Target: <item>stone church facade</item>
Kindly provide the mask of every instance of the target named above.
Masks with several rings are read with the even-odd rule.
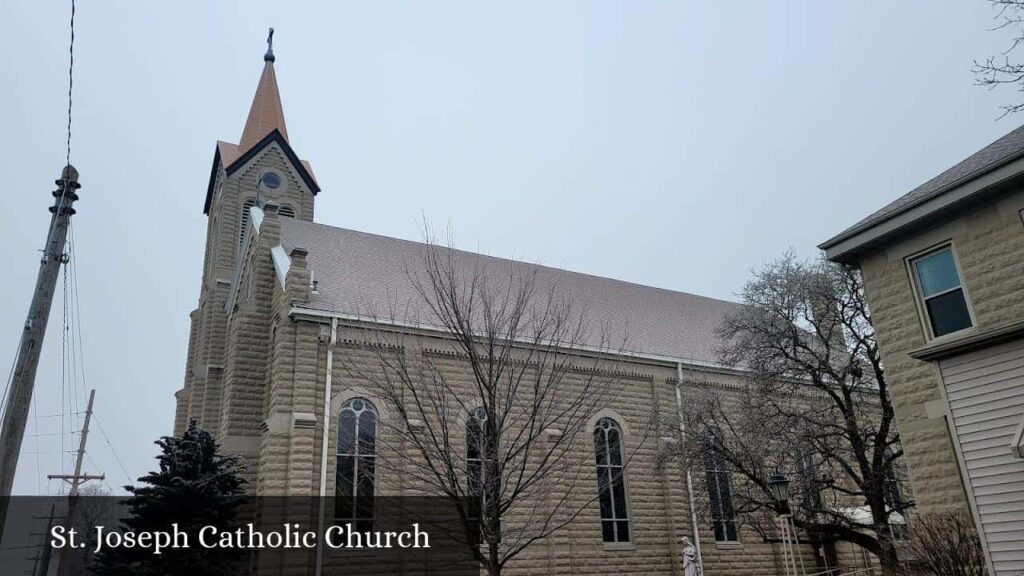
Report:
[[[384,322],[366,311],[403,287],[403,263],[414,261],[425,245],[314,223],[315,199],[320,190],[310,164],[299,158],[289,141],[271,55],[269,51],[239,144],[217,142],[204,207],[208,222],[200,297],[191,318],[184,385],[176,394],[175,433],[180,434],[192,419],[215,435],[224,451],[240,456],[246,465],[250,492],[259,495],[333,495],[338,467],[338,428],[342,411],[373,409],[379,419],[389,418],[384,403],[341,367],[361,364],[373,372],[367,327]],[[623,432],[623,449],[633,457],[626,474],[630,535],[625,542],[605,542],[600,509],[596,502],[563,531],[532,546],[511,568],[513,574],[681,574],[682,537],[697,541],[706,574],[784,574],[781,546],[742,528],[735,534],[716,533],[705,506],[691,504],[702,496],[687,489],[686,474],[679,466],[659,463],[657,445],[673,435],[666,431],[640,446],[635,434],[656,405],[673,411],[697,388],[712,388],[725,395],[738,393],[742,375],[715,362],[715,328],[737,304],[550,268],[536,268],[570,291],[588,299],[590,311],[605,320],[640,326],[628,350],[614,357],[606,368],[618,391],[613,402],[593,418],[611,417]],[[412,333],[418,353],[443,357],[450,348],[443,332],[425,327]],[[832,558],[849,571],[870,562],[860,550],[841,543]],[[804,544],[802,552],[808,573],[821,571],[822,552]],[[440,362],[453,382],[467,378],[464,365],[454,358]],[[403,494],[417,487],[376,479],[377,493]],[[329,356],[333,356],[331,398],[324,398]],[[386,436],[375,442],[382,456],[389,450]],[[593,500],[598,491],[596,479],[591,492],[579,497]],[[326,433],[326,459],[322,450]]]

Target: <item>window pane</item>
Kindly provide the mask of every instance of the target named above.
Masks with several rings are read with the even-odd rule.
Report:
[[[482,469],[482,462],[479,460],[469,460],[467,463],[468,489],[469,494],[474,495],[483,495]]]
[[[614,503],[614,517],[618,519],[627,518],[624,485],[621,468],[613,472],[613,484],[612,491]]]
[[[915,266],[923,294],[926,297],[956,287],[960,285],[951,249],[947,248],[915,261]]]
[[[467,458],[472,459],[479,459],[483,457],[483,433],[479,427],[479,423],[471,419],[466,428],[467,440]]]
[[[335,516],[338,518],[351,518],[353,515],[354,477],[354,459],[350,456],[339,456],[337,460],[337,464],[335,496]]]
[[[373,518],[374,476],[374,458],[370,457],[360,457],[358,460],[358,476],[356,510],[356,516],[359,518]]]
[[[614,527],[614,521],[602,521],[602,533],[603,541],[608,542],[615,542]]]
[[[375,452],[375,433],[376,429],[375,424],[376,418],[373,412],[367,410],[360,415],[359,422],[359,455],[373,455]]]
[[[620,444],[620,436],[619,432],[616,428],[612,428],[607,432],[608,440],[608,448],[610,463],[614,465],[622,465],[622,454]]]
[[[610,471],[606,468],[598,468],[598,486],[600,497],[599,497],[601,516],[602,519],[612,517],[612,497],[609,478]]]
[[[726,541],[738,541],[738,537],[735,522],[731,520],[725,521],[725,533]]]
[[[353,412],[344,408],[339,415],[338,439],[337,454],[353,454],[353,443],[355,432],[355,416]]]
[[[607,449],[604,431],[600,428],[596,428],[594,432],[595,451],[596,461],[597,465],[603,465],[607,464]]]
[[[926,305],[934,334],[938,336],[951,333],[971,326],[970,317],[962,289],[958,289],[943,295],[934,297],[926,301]]]
[[[726,537],[723,523],[717,521],[713,523],[715,536],[715,540],[720,542],[722,541],[726,541]]]
[[[731,520],[734,518],[734,512],[731,499],[731,485],[729,473],[719,473],[719,489],[721,501],[721,507],[722,519]]]

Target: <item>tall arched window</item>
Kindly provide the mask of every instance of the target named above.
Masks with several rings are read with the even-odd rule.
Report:
[[[374,516],[375,454],[377,423],[377,411],[372,403],[362,398],[353,398],[344,403],[338,417],[337,459],[335,501],[335,519],[340,524],[351,523],[360,531],[370,530]]]
[[[817,458],[809,442],[805,439],[799,442],[796,453],[796,465],[802,497],[801,506],[806,512],[816,512],[821,510],[822,505],[820,488],[817,477]]]
[[[738,542],[738,537],[731,491],[731,480],[729,466],[720,452],[722,445],[721,431],[710,427],[704,433],[702,438],[707,484],[711,508],[713,530],[716,542]]]
[[[245,235],[250,219],[250,213],[249,209],[256,204],[256,198],[248,198],[243,203],[240,220],[239,241],[239,247],[244,243]]]
[[[907,531],[906,522],[902,510],[906,506],[901,489],[899,476],[895,465],[891,448],[886,447],[884,453],[885,464],[884,469],[884,483],[883,492],[884,500],[889,510],[895,512],[899,511],[899,514],[891,514],[889,518],[891,533],[895,539],[901,540],[907,538]]]
[[[630,523],[624,475],[624,464],[621,427],[615,420],[605,417],[598,421],[593,431],[594,437],[597,477],[603,542],[630,542]]]
[[[466,422],[467,464],[467,493],[470,498],[470,508],[468,512],[468,520],[480,523],[485,504],[485,487],[488,480],[487,475],[487,459],[486,428],[488,424],[488,418],[486,410],[482,407],[478,407],[471,412]],[[482,532],[483,528],[481,523],[480,536],[483,536]]]

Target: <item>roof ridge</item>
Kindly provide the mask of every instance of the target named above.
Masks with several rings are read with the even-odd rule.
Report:
[[[475,256],[515,263],[523,264],[562,273],[567,273],[651,290],[655,290],[672,294],[679,294],[710,301],[736,306],[741,306],[738,302],[716,298],[699,294],[656,286],[605,276],[516,259],[475,252],[453,247],[458,252],[470,256]],[[291,219],[287,225],[303,225],[347,232],[423,247],[429,245],[424,242],[399,238],[392,236],[315,222],[298,219]],[[305,247],[309,250],[313,247]]]

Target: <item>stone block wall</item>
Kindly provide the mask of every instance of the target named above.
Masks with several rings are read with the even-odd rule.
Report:
[[[989,329],[1024,319],[1024,229],[1019,212],[1024,206],[1024,193],[1018,191],[960,213],[957,217],[940,222],[909,237],[881,246],[862,258],[861,266],[879,343],[890,384],[896,414],[919,512],[967,508],[967,501],[949,430],[937,369],[932,363],[912,359],[908,353],[927,344],[924,325],[916,304],[907,258],[929,248],[952,240],[962,278],[975,321],[975,331]]]

